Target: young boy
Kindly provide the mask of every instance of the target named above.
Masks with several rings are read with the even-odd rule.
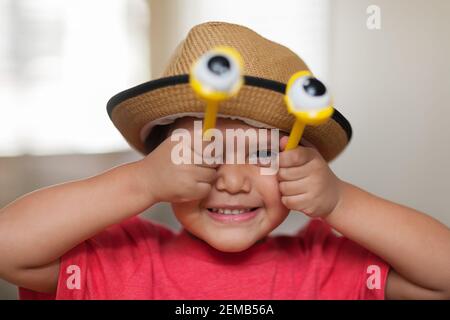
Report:
[[[351,136],[351,126],[337,110],[328,122],[317,127],[307,127],[301,145],[286,152],[285,147],[293,119],[287,112],[283,100],[286,82],[294,72],[308,69],[301,59],[288,49],[264,38],[245,27],[223,23],[206,23],[193,28],[174,54],[163,78],[146,83],[116,95],[108,103],[108,111],[113,122],[132,146],[147,155],[141,160],[119,166],[96,176],[39,190],[22,197],[0,211],[0,277],[19,286],[22,299],[403,299],[450,299],[450,232],[448,228],[425,214],[374,196],[336,177],[327,164],[345,148]],[[189,68],[201,54],[219,45],[234,47],[243,56],[245,83],[237,97],[221,104],[216,129],[226,137],[222,143],[229,144],[226,130],[280,129],[278,172],[263,176],[260,164],[209,164],[205,163],[177,164],[172,159],[176,142],[170,138],[177,129],[195,136],[195,124],[204,114],[204,103],[196,97],[188,83]],[[183,230],[177,234],[161,225],[135,217],[142,211],[161,201],[170,202]],[[290,210],[297,210],[313,218],[307,227],[292,236],[268,236],[286,218]],[[255,152],[258,159],[273,156],[263,147]],[[343,236],[336,236],[331,229],[339,231]],[[254,156],[245,152],[246,159]]]

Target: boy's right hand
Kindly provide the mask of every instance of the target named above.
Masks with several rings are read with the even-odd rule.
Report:
[[[139,178],[146,196],[153,200],[153,204],[159,202],[183,202],[201,199],[206,197],[212,188],[212,184],[216,179],[217,171],[216,169],[217,165],[195,164],[193,160],[188,164],[176,164],[171,158],[172,150],[178,142],[171,141],[170,135],[160,145],[144,158],[138,162],[139,172]],[[194,150],[191,150],[191,154],[194,155]]]

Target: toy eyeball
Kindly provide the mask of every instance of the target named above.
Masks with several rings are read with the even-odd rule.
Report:
[[[333,112],[330,96],[324,84],[316,78],[308,71],[300,71],[293,75],[287,83],[285,99],[289,112],[294,114],[299,119],[308,124],[319,124],[325,122],[330,117]]]
[[[218,101],[229,98],[238,93],[243,83],[242,71],[243,67],[242,59],[240,55],[235,49],[228,47],[218,47],[204,54],[192,67],[190,75],[190,82],[195,92],[205,99]]]

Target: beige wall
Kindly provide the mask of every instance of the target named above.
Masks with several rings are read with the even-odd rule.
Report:
[[[412,1],[402,0],[390,1],[340,0],[332,2],[332,21],[331,88],[334,93],[337,107],[346,115],[353,125],[354,137],[348,150],[331,166],[340,177],[383,197],[421,210],[450,225],[449,195],[450,189],[450,106],[450,40],[450,1],[442,0],[425,1],[417,0]],[[381,7],[382,29],[369,31],[365,26],[366,16],[365,10],[369,4],[377,4]]]
[[[392,1],[337,0],[331,2],[329,61],[330,87],[335,97],[336,106],[352,123],[354,131],[353,141],[343,155],[332,163],[331,167],[339,177],[383,197],[421,210],[450,225],[448,198],[450,175],[450,128],[447,124],[450,114],[449,102],[450,98],[450,42],[447,37],[450,32],[450,2],[445,0],[421,1],[396,0]],[[64,156],[0,158],[0,207],[23,194],[44,186],[89,176],[124,162],[132,161],[140,157],[133,152],[98,155],[72,155]],[[177,20],[169,20],[177,6],[162,6],[152,14],[152,36],[159,41],[153,41],[152,62],[154,70],[162,67],[172,47],[187,30],[177,29]],[[366,27],[366,9],[369,4],[379,4],[382,14],[382,30],[369,32]],[[166,204],[162,204],[148,211],[145,216],[178,227]],[[293,213],[276,232],[292,232],[306,221],[303,215]],[[16,289],[0,280],[0,299],[15,299]],[[157,0],[153,3],[161,3],[169,0]],[[196,15],[192,10],[185,14]]]

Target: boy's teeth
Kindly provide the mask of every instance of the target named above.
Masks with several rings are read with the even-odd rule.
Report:
[[[230,209],[214,208],[210,208],[211,211],[214,212],[221,214],[225,214],[229,215],[232,214],[236,215],[237,214],[241,214],[246,212],[251,211],[251,208],[237,209]]]

